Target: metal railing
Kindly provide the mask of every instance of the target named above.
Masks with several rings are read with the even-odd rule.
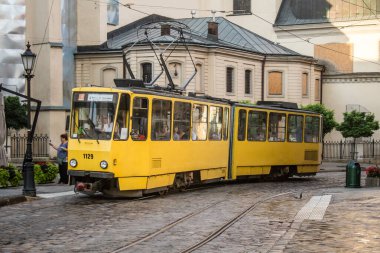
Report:
[[[330,141],[324,142],[323,147],[323,160],[345,160],[352,159],[354,155],[355,159],[380,159],[380,140],[362,141],[357,141],[356,144],[356,149],[355,149],[353,141],[349,140],[342,140],[340,141]]]
[[[24,158],[24,157],[26,150],[27,138],[27,134],[14,134],[10,136],[10,158]],[[45,135],[41,134],[39,135],[35,135],[33,138],[33,146],[32,144],[33,157],[49,157],[49,137],[46,133]]]

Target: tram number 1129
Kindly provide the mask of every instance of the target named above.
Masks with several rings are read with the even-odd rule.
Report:
[[[93,154],[83,154],[83,158],[86,159],[93,159]]]

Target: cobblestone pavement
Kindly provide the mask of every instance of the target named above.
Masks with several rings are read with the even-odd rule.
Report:
[[[261,199],[281,193],[292,191],[298,194],[290,194],[263,202],[218,237],[196,250],[195,252],[366,252],[371,252],[379,246],[379,221],[375,211],[380,199],[372,195],[375,189],[344,189],[345,174],[340,172],[319,173],[316,178],[297,178],[282,182],[251,182],[227,184],[221,184],[207,188],[172,194],[162,197],[149,198],[144,200],[106,199],[99,196],[91,198],[78,195],[33,201],[1,208],[0,217],[1,228],[0,233],[0,252],[113,252],[121,248],[120,252],[180,252],[200,241],[250,206]],[[309,200],[311,196],[325,194],[333,194],[333,199],[322,222],[305,220],[301,223],[294,222],[294,217]],[[145,241],[128,248],[122,248],[129,244],[152,233],[185,216],[208,206],[210,207],[161,233]],[[303,192],[303,198],[294,198]]]

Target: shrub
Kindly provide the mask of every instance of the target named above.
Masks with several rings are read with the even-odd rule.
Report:
[[[59,171],[57,166],[51,163],[43,163],[39,162],[41,163],[36,163],[34,166],[34,174],[35,182],[38,184],[43,184],[51,182],[55,179]]]
[[[45,167],[45,171],[44,171],[46,179],[46,182],[50,182],[54,180],[56,177],[59,171],[58,167],[55,165],[51,163],[46,163]]]
[[[7,187],[8,185],[8,181],[10,176],[8,170],[4,168],[0,168],[0,187]]]
[[[42,170],[41,167],[41,165],[37,164],[35,164],[34,167],[34,177],[35,183],[39,184],[44,183],[45,183],[45,175]]]
[[[10,176],[9,181],[10,185],[14,187],[19,186],[20,182],[22,179],[22,175],[20,171],[17,167],[12,164],[9,164],[9,166],[7,168],[8,171]]]

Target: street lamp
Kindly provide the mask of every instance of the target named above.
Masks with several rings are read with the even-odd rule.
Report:
[[[21,57],[25,72],[24,76],[27,80],[27,102],[28,124],[28,135],[26,152],[24,157],[23,166],[23,176],[24,180],[23,193],[25,196],[29,196],[36,197],[36,191],[34,179],[34,169],[32,149],[32,145],[35,123],[32,132],[31,129],[31,105],[30,107],[31,99],[31,94],[30,81],[34,76],[32,73],[34,67],[36,56],[30,49],[30,45],[28,40],[27,48],[23,54],[21,54]]]

